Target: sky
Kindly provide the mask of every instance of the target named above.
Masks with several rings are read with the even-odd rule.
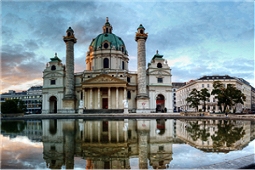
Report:
[[[9,90],[23,91],[32,86],[41,85],[43,81],[42,76],[47,63],[56,53],[65,65],[65,45],[63,38],[69,26],[73,28],[77,41],[74,48],[75,64],[75,72],[81,72],[85,70],[85,59],[88,48],[93,38],[102,33],[102,26],[105,24],[107,16],[113,28],[113,33],[122,38],[126,46],[129,56],[129,71],[137,71],[137,44],[134,38],[138,27],[142,23],[148,35],[146,43],[146,62],[149,63],[158,50],[161,55],[167,60],[172,72],[172,82],[186,82],[193,79],[197,79],[205,75],[227,75],[244,78],[254,87],[254,2],[250,0],[243,1],[239,0],[223,1],[218,0],[210,1],[203,1],[199,0],[191,1],[185,0],[181,1],[155,0],[132,0],[80,1],[76,0],[68,1],[63,0],[41,1],[35,1],[2,0],[1,3],[1,75],[1,83],[0,94]]]

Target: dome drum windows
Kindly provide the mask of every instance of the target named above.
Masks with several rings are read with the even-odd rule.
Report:
[[[103,61],[103,68],[109,68],[109,59],[108,58],[104,58]]]
[[[103,45],[103,49],[109,49],[110,45],[111,44],[107,41],[106,41],[102,43]]]

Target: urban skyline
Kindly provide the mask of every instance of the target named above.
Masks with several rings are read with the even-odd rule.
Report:
[[[47,62],[53,57],[55,52],[58,53],[58,57],[65,63],[65,44],[62,38],[70,25],[73,29],[78,42],[75,45],[75,72],[82,72],[85,68],[85,58],[90,43],[98,34],[102,33],[102,27],[105,22],[105,18],[109,16],[109,21],[113,27],[113,33],[122,38],[127,48],[129,55],[129,71],[136,71],[137,63],[137,52],[136,43],[134,39],[136,30],[140,23],[143,25],[148,33],[146,61],[148,64],[158,49],[168,62],[172,71],[172,82],[186,82],[192,79],[197,79],[205,75],[227,75],[244,78],[254,87],[254,11],[254,1],[248,1],[222,2],[221,1],[209,2],[197,2],[178,1],[174,2],[160,1],[131,1],[109,1],[105,2],[97,1],[93,2],[69,1],[60,1],[30,1],[24,2],[10,1],[2,1],[2,48],[1,53],[2,61],[1,84],[2,84],[1,93],[11,90],[21,91],[35,85],[42,85],[42,73]]]

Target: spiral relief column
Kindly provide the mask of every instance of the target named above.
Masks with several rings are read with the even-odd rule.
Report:
[[[147,91],[146,72],[146,48],[145,44],[148,36],[147,33],[144,32],[145,28],[144,28],[141,23],[137,30],[135,39],[137,43],[137,64],[138,88],[138,94],[136,98],[137,102],[137,113],[145,113],[149,112],[149,97]]]
[[[66,44],[66,66],[65,71],[66,69],[65,88],[65,94],[63,100],[63,109],[62,113],[64,112],[70,113],[74,113],[75,111],[75,103],[76,99],[74,91],[74,44],[75,44],[77,40],[74,35],[74,32],[70,26],[66,32],[66,36],[63,37],[63,40]]]

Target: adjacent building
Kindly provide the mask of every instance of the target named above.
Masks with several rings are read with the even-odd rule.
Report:
[[[9,90],[9,91],[10,92],[1,94],[1,102],[3,102],[7,100],[16,99],[18,99],[24,101],[25,104],[27,109],[26,113],[29,114],[40,114],[42,109],[42,86],[31,86],[27,91],[17,92],[13,90]]]
[[[179,88],[176,93],[177,99],[177,107],[178,107],[183,111],[194,111],[195,109],[190,107],[186,101],[186,99],[194,88],[200,91],[201,89],[206,88],[207,88],[209,93],[211,93],[213,89],[213,85],[214,81],[220,81],[225,85],[223,86],[227,87],[227,84],[232,84],[238,89],[242,91],[246,97],[246,101],[242,104],[238,103],[236,107],[236,111],[237,113],[244,112],[250,112],[252,103],[251,98],[251,87],[249,83],[243,79],[241,78],[232,77],[228,75],[214,75],[212,76],[204,76],[198,79],[187,82],[185,86]],[[207,102],[206,103],[206,111],[211,112],[216,111],[214,112],[219,112],[220,110],[218,105],[217,104],[217,100],[214,95],[211,95]],[[200,109],[202,109],[202,102],[199,108]]]
[[[60,58],[56,54],[47,65],[43,73],[43,100],[42,113],[46,114],[51,113],[79,113],[86,113],[99,111],[102,112],[123,112],[124,108],[128,109],[131,112],[143,113],[158,112],[173,112],[173,105],[171,71],[170,67],[165,59],[157,51],[148,65],[146,70],[146,41],[148,36],[142,24],[136,29],[135,40],[137,43],[137,72],[129,71],[129,61],[128,52],[125,44],[122,38],[114,34],[112,26],[107,18],[105,23],[102,28],[102,33],[96,36],[91,42],[85,55],[86,69],[82,72],[74,73],[74,45],[77,41],[73,29],[69,26],[63,39],[66,45],[66,65],[63,64]]]

